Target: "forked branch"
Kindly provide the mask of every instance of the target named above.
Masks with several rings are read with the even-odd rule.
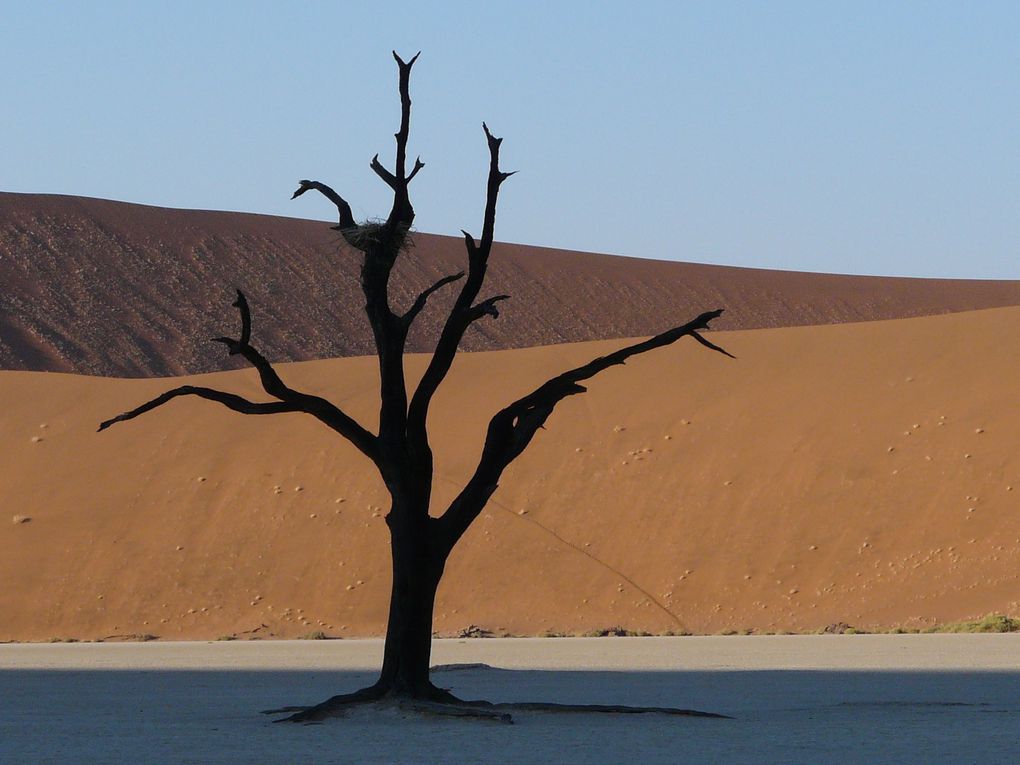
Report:
[[[408,175],[406,180],[408,183],[425,167],[425,163],[421,161],[420,157],[417,157],[414,166],[411,171]]]
[[[192,395],[220,403],[232,410],[243,414],[262,415],[299,411],[287,402],[253,402],[237,395],[213,389],[196,386],[182,386],[166,392],[134,409],[102,422],[97,431],[103,431],[116,423],[132,419],[156,408],[180,396]]]
[[[709,329],[709,323],[724,312],[720,309],[704,313],[686,324],[666,331],[647,340],[633,344],[554,377],[530,393],[501,410],[491,419],[478,466],[470,481],[439,520],[439,534],[443,544],[451,549],[475,519],[498,486],[499,479],[506,467],[522,453],[559,403],[567,397],[586,392],[581,382],[591,378],[612,366],[624,364],[629,358],[673,343],[685,336],[690,336],[706,347],[732,358],[732,354],[701,336],[699,331]]]
[[[230,338],[224,337],[213,338],[212,342],[219,342],[224,344],[228,347],[228,351],[231,356],[243,352],[243,349],[249,346],[251,331],[251,321],[250,310],[246,298],[238,288],[237,297],[231,306],[239,309],[242,325],[240,338],[236,340]]]
[[[421,293],[402,318],[405,328],[409,328],[417,316],[425,307],[430,296],[443,287],[464,277],[464,272],[458,272],[458,273],[446,276],[442,278]]]
[[[510,299],[510,295],[501,294],[485,299],[471,308],[469,315],[470,321],[474,321],[483,317],[488,316],[494,319],[499,317],[499,312],[495,305],[497,302]]]
[[[493,136],[487,126],[483,123],[490,159],[487,183],[486,201],[481,240],[477,242],[469,232],[463,231],[469,265],[468,276],[445,323],[431,360],[411,400],[408,412],[409,430],[419,449],[427,450],[426,421],[431,400],[450,369],[464,334],[473,321],[485,315],[498,316],[494,303],[508,296],[498,296],[474,305],[484,281],[493,242],[497,200],[501,184],[514,173],[502,172],[499,167],[499,152],[502,139]]]
[[[406,63],[394,50],[392,54],[398,65],[399,73],[399,90],[401,102],[401,120],[399,129],[395,136],[397,146],[395,176],[404,183],[405,191],[408,178],[406,174],[406,149],[409,135],[411,103],[409,84],[411,70],[420,55],[420,51]],[[415,172],[421,168],[416,167]]]
[[[409,85],[411,69],[418,58],[420,52],[406,62],[393,50],[393,56],[398,65],[399,73],[399,82],[398,86],[401,103],[401,117],[399,129],[394,135],[396,146],[395,166],[393,172],[388,171],[380,162],[377,154],[371,164],[372,168],[394,192],[393,206],[387,220],[387,226],[397,235],[399,229],[409,229],[413,222],[414,212],[408,193],[409,182],[425,165],[418,158],[410,175],[406,171],[407,146],[409,135],[411,104]]]
[[[268,360],[250,344],[251,328],[251,317],[247,299],[241,291],[237,289],[237,297],[233,306],[238,308],[241,319],[241,333],[238,339],[219,337],[212,340],[225,344],[231,355],[241,354],[258,371],[263,389],[279,401],[273,402],[253,402],[238,395],[199,386],[182,386],[167,392],[130,411],[103,422],[99,428],[100,432],[118,422],[131,419],[159,407],[180,396],[192,395],[218,402],[239,413],[260,415],[290,412],[302,412],[312,415],[346,438],[364,454],[374,461],[378,460],[377,438],[334,404],[320,397],[296,391],[285,384]]]
[[[402,187],[405,188],[425,165],[420,158],[416,158],[415,164],[412,170],[405,179],[400,179],[383,166],[377,153],[373,158],[370,164],[371,169],[388,185],[395,191]]]

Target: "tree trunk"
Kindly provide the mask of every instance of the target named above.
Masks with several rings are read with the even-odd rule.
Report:
[[[432,522],[425,511],[409,512],[409,508],[395,506],[387,518],[391,533],[392,585],[383,664],[377,688],[387,695],[429,699],[442,695],[429,681],[433,615],[437,589],[444,570],[446,555],[437,549],[430,526]]]

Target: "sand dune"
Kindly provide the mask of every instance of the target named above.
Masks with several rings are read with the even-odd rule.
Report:
[[[713,338],[740,357],[735,362],[685,342],[599,376],[586,395],[564,401],[530,450],[509,470],[497,495],[452,558],[437,604],[436,630],[451,635],[473,624],[500,634],[576,633],[615,626],[652,631],[808,630],[841,620],[860,627],[927,624],[998,612],[1017,612],[1020,542],[1017,371],[1020,308],[1006,308],[943,316],[859,324],[714,333]],[[368,464],[330,432],[301,415],[242,417],[202,401],[181,401],[97,435],[96,423],[163,390],[178,381],[105,379],[41,373],[0,373],[0,441],[6,461],[0,484],[6,518],[0,525],[0,640],[151,634],[171,639],[253,635],[294,637],[318,630],[340,636],[379,634],[384,625],[388,582],[384,493]],[[474,465],[485,422],[493,409],[564,368],[621,344],[605,341],[462,355],[435,406],[439,507]],[[370,426],[375,418],[375,359],[354,358],[285,365],[281,371],[292,385],[332,397]],[[202,382],[258,397],[254,374],[243,370],[202,376]],[[407,359],[412,375],[422,367],[422,356]]]
[[[235,331],[237,316],[230,307],[235,286],[245,290],[252,302],[257,345],[271,360],[303,360],[369,354],[373,348],[357,280],[360,259],[340,248],[337,233],[321,222],[237,213],[176,210],[77,197],[0,193],[0,368],[139,377],[227,370],[235,362],[206,339]],[[500,320],[477,323],[465,336],[465,349],[487,350],[656,334],[684,317],[721,306],[729,309],[717,324],[723,330],[891,319],[1020,304],[1020,282],[882,278],[782,272],[635,259],[498,243],[494,249],[487,280],[487,294],[510,294],[513,299],[501,305]],[[393,275],[391,295],[397,305],[407,306],[424,287],[465,267],[463,241],[458,238],[419,234]],[[413,351],[431,349],[449,290],[421,318],[409,341]],[[695,261],[699,254],[679,251],[659,254]]]

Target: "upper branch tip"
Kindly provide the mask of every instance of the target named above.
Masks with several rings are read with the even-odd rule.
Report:
[[[483,122],[483,129],[487,139],[490,149],[495,147],[497,148],[501,145],[503,138],[498,138],[493,135],[485,122]]]
[[[393,56],[398,65],[404,68],[410,68],[416,61],[420,55],[422,51],[418,51],[409,61],[405,62],[394,49],[392,52]]]

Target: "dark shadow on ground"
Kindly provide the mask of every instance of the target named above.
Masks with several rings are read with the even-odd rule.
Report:
[[[636,672],[530,671],[477,667],[436,673],[435,682],[462,697],[506,701],[542,701],[691,707],[733,715],[734,721],[656,716],[517,713],[515,727],[472,721],[402,718],[399,713],[358,713],[317,726],[275,725],[258,710],[294,704],[306,704],[371,683],[374,673],[302,671],[86,671],[0,670],[0,763],[114,762],[155,763],[433,762],[601,762],[625,758],[648,762],[869,762],[1015,762],[1020,731],[1020,672],[898,672],[760,671]]]

